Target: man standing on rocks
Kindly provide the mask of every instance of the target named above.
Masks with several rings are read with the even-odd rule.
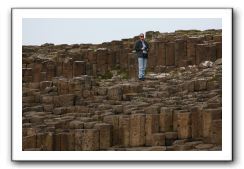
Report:
[[[135,48],[138,58],[138,69],[139,67],[138,76],[139,80],[144,80],[145,78],[145,72],[147,64],[148,55],[149,47],[148,43],[144,40],[144,35],[142,32],[139,36],[140,40],[138,40],[135,44]]]

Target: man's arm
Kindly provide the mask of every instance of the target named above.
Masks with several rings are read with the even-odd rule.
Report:
[[[135,48],[136,52],[142,51],[142,49],[140,47],[139,41],[137,41],[135,45]]]

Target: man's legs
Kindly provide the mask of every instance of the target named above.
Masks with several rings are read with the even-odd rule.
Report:
[[[138,63],[139,67],[138,72],[138,78],[140,79],[144,79],[145,75],[145,71],[147,66],[147,58],[138,58]]]
[[[143,65],[144,67],[143,60],[145,58],[138,57],[138,77],[139,79],[143,78]]]
[[[145,76],[145,72],[147,65],[147,58],[143,58],[143,65],[142,76],[143,80]]]

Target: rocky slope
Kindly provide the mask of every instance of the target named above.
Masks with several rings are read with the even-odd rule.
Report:
[[[150,41],[151,46],[148,70],[145,81],[137,81],[137,60],[133,53],[133,43],[136,38],[97,45],[86,44],[76,45],[57,45],[47,44],[40,46],[23,46],[23,96],[22,100],[23,142],[23,150],[66,151],[93,150],[128,151],[137,150],[152,151],[221,150],[222,138],[222,71],[221,32],[214,30],[209,31],[180,31],[166,34],[155,32],[147,32],[147,37]]]

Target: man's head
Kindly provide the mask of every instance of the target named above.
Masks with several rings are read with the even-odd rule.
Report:
[[[140,39],[140,40],[144,40],[144,34],[142,33],[139,35]]]

